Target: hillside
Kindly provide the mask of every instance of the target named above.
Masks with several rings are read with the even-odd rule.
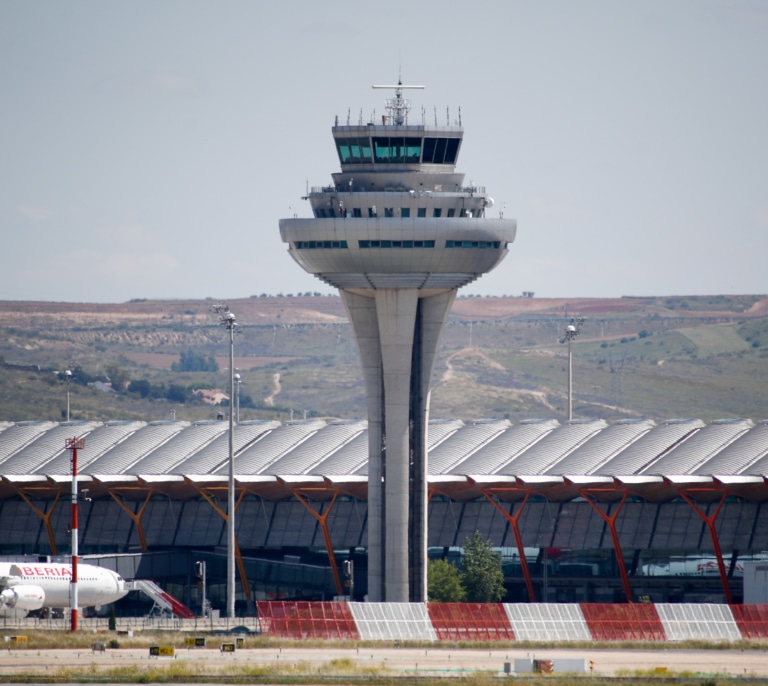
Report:
[[[586,318],[574,346],[574,417],[602,417],[609,420],[642,416],[657,419],[684,416],[710,420],[738,415],[758,420],[768,416],[764,379],[768,354],[768,296],[721,296],[624,297],[616,299],[458,298],[443,338],[433,380],[432,417],[485,418],[567,417],[567,347],[559,342],[571,317]],[[192,421],[215,418],[222,408],[208,406],[192,390],[228,387],[228,338],[212,308],[214,300],[196,301],[136,301],[114,305],[0,301],[0,421],[61,420],[66,414],[66,387],[60,371],[73,369],[70,397],[72,419],[165,419],[171,416]],[[298,296],[263,296],[228,301],[239,322],[235,363],[242,378],[240,420],[297,416],[365,417],[365,406],[357,350],[340,298],[306,294]]]

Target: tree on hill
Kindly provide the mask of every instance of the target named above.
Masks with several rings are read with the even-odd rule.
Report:
[[[467,593],[466,601],[471,602],[498,602],[502,600],[506,592],[503,583],[504,579],[501,554],[493,550],[491,540],[484,540],[477,530],[472,537],[466,540],[461,567],[461,578]]]
[[[220,369],[214,357],[201,354],[189,349],[180,353],[180,362],[172,364],[171,369],[176,372],[216,372]]]

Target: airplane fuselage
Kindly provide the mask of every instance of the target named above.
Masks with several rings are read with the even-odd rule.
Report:
[[[73,574],[71,564],[14,562],[0,564],[0,614],[5,610],[30,610],[42,607],[51,608],[69,607]],[[125,582],[119,574],[108,569],[81,563],[78,567],[78,607],[98,606],[111,603],[123,597],[128,591]]]

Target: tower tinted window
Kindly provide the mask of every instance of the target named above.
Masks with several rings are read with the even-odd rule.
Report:
[[[460,140],[456,138],[447,139],[447,142],[444,161],[445,164],[455,164],[458,152],[459,144]]]
[[[445,164],[455,164],[457,158],[460,141],[458,138],[425,138],[424,141],[422,163]]]
[[[423,163],[432,163],[434,159],[435,150],[437,139],[435,138],[428,137],[424,139],[423,150],[423,154],[422,159]]]
[[[369,163],[372,161],[372,156],[370,140],[366,137],[350,137],[338,139],[336,141],[339,158],[342,164]]]
[[[421,156],[421,139],[412,137],[373,137],[373,147],[374,161],[377,163],[419,163]]]

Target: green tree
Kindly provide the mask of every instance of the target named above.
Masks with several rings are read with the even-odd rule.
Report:
[[[500,602],[506,593],[503,583],[502,559],[501,554],[493,550],[491,540],[483,540],[480,531],[476,531],[471,538],[467,538],[464,548],[464,554],[461,566],[461,576],[463,584],[467,591],[467,602]]]
[[[133,380],[129,383],[128,390],[131,393],[135,393],[139,395],[143,398],[149,397],[151,390],[151,385],[148,379],[142,379],[140,380]]]
[[[110,364],[106,366],[105,370],[114,391],[119,392],[123,391],[130,382],[129,376],[127,372],[115,364]]]
[[[180,352],[180,360],[177,364],[175,361],[171,366],[172,371],[179,372],[191,371],[192,372],[217,372],[219,369],[218,364],[213,356],[206,356],[200,353],[196,353],[191,349]]]
[[[168,388],[165,396],[168,401],[179,403],[186,403],[189,393],[186,387],[176,384],[171,384]]]
[[[437,560],[430,560],[428,564],[428,601],[433,602],[462,602],[466,597],[466,591],[462,583],[461,574],[455,566],[446,560],[441,559]]]

